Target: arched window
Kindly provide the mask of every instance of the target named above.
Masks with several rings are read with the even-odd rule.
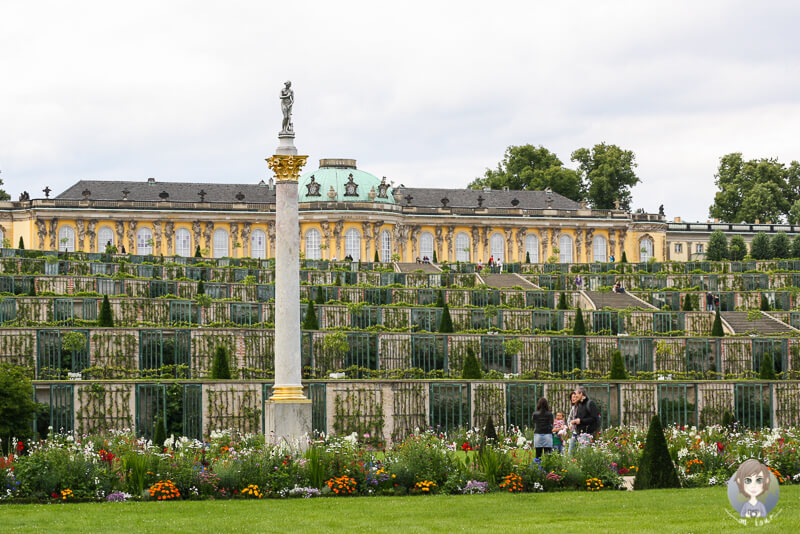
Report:
[[[228,234],[226,230],[222,229],[218,229],[214,231],[212,240],[213,244],[213,257],[218,258],[229,256],[228,238]]]
[[[139,255],[148,255],[153,253],[152,245],[152,230],[147,227],[142,227],[137,231],[136,246],[136,253]]]
[[[68,226],[63,226],[59,229],[58,238],[59,236],[58,250],[64,251],[71,252],[75,251],[75,233],[72,227]]]
[[[115,242],[115,235],[113,229],[107,226],[102,226],[98,231],[97,236],[98,248],[97,252],[105,252],[107,246],[114,246]]]
[[[525,246],[526,256],[529,256],[531,263],[539,263],[539,240],[537,236],[533,234],[529,234],[525,236]]]
[[[433,234],[429,232],[423,232],[420,236],[419,247],[420,245],[420,258],[424,258],[427,256],[428,260],[433,261],[434,241]]]
[[[253,258],[266,259],[266,241],[267,239],[266,234],[263,230],[257,229],[252,231],[250,242],[250,256]]]
[[[505,240],[502,234],[498,233],[493,233],[490,239],[490,244],[491,254],[495,260],[500,260],[505,261],[504,253],[505,249]]]
[[[360,261],[361,243],[361,233],[356,229],[351,227],[345,234],[345,256],[351,256],[354,261]]]
[[[602,236],[595,236],[593,240],[593,261],[598,262],[607,262],[607,240]]]
[[[391,262],[391,233],[387,230],[383,230],[380,235],[381,259],[382,262]]]
[[[470,262],[470,240],[469,235],[465,232],[458,232],[455,237],[455,253],[456,261],[461,262]]]
[[[559,239],[559,259],[560,263],[572,263],[573,259],[572,242],[573,244],[572,238],[568,235],[562,234]]]
[[[191,232],[185,228],[179,228],[175,234],[175,251],[176,255],[187,257],[192,256],[191,237]]]
[[[312,228],[307,231],[305,237],[305,256],[307,259],[316,260],[321,259],[321,251],[320,247],[321,243],[321,235],[318,229]]]
[[[647,262],[654,254],[654,248],[653,241],[649,237],[645,237],[640,240],[640,262]]]

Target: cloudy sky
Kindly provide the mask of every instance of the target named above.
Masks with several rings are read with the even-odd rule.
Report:
[[[371,2],[118,1],[0,1],[0,177],[14,200],[24,189],[37,199],[46,185],[59,193],[79,179],[112,179],[254,183],[269,176],[264,159],[275,150],[281,117],[278,96],[284,80],[291,79],[295,89],[294,121],[299,151],[310,156],[309,169],[321,157],[355,157],[359,168],[408,186],[462,187],[500,160],[507,145],[532,143],[550,148],[568,165],[571,151],[605,141],[635,151],[641,183],[633,191],[633,207],[655,212],[663,202],[668,217],[706,221],[715,190],[714,174],[721,155],[740,150],[746,158],[773,157],[785,162],[800,158],[800,2],[677,1]]]

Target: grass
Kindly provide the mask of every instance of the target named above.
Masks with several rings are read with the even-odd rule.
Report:
[[[366,497],[244,501],[206,501],[8,505],[0,505],[0,518],[3,532],[137,532],[393,532],[413,533],[442,532],[559,532],[679,532],[710,533],[753,529],[738,524],[727,514],[734,511],[728,504],[725,487],[640,491],[563,492],[540,494],[501,494],[454,496]],[[759,532],[788,531],[800,523],[800,486],[783,486],[776,510],[781,510],[769,525],[759,528]]]

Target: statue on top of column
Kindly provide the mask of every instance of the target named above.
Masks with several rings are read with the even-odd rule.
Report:
[[[280,97],[281,103],[281,108],[283,115],[281,134],[293,134],[293,124],[291,118],[292,109],[294,101],[294,94],[291,88],[291,82],[286,80],[285,86],[281,91]]]

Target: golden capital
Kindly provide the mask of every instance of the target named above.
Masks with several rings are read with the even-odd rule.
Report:
[[[312,401],[303,394],[303,388],[296,386],[275,386],[272,391],[272,396],[268,399],[272,402],[283,403],[309,403]]]
[[[302,155],[274,155],[266,160],[269,167],[275,174],[277,182],[297,181],[301,170],[307,160],[308,156]]]

